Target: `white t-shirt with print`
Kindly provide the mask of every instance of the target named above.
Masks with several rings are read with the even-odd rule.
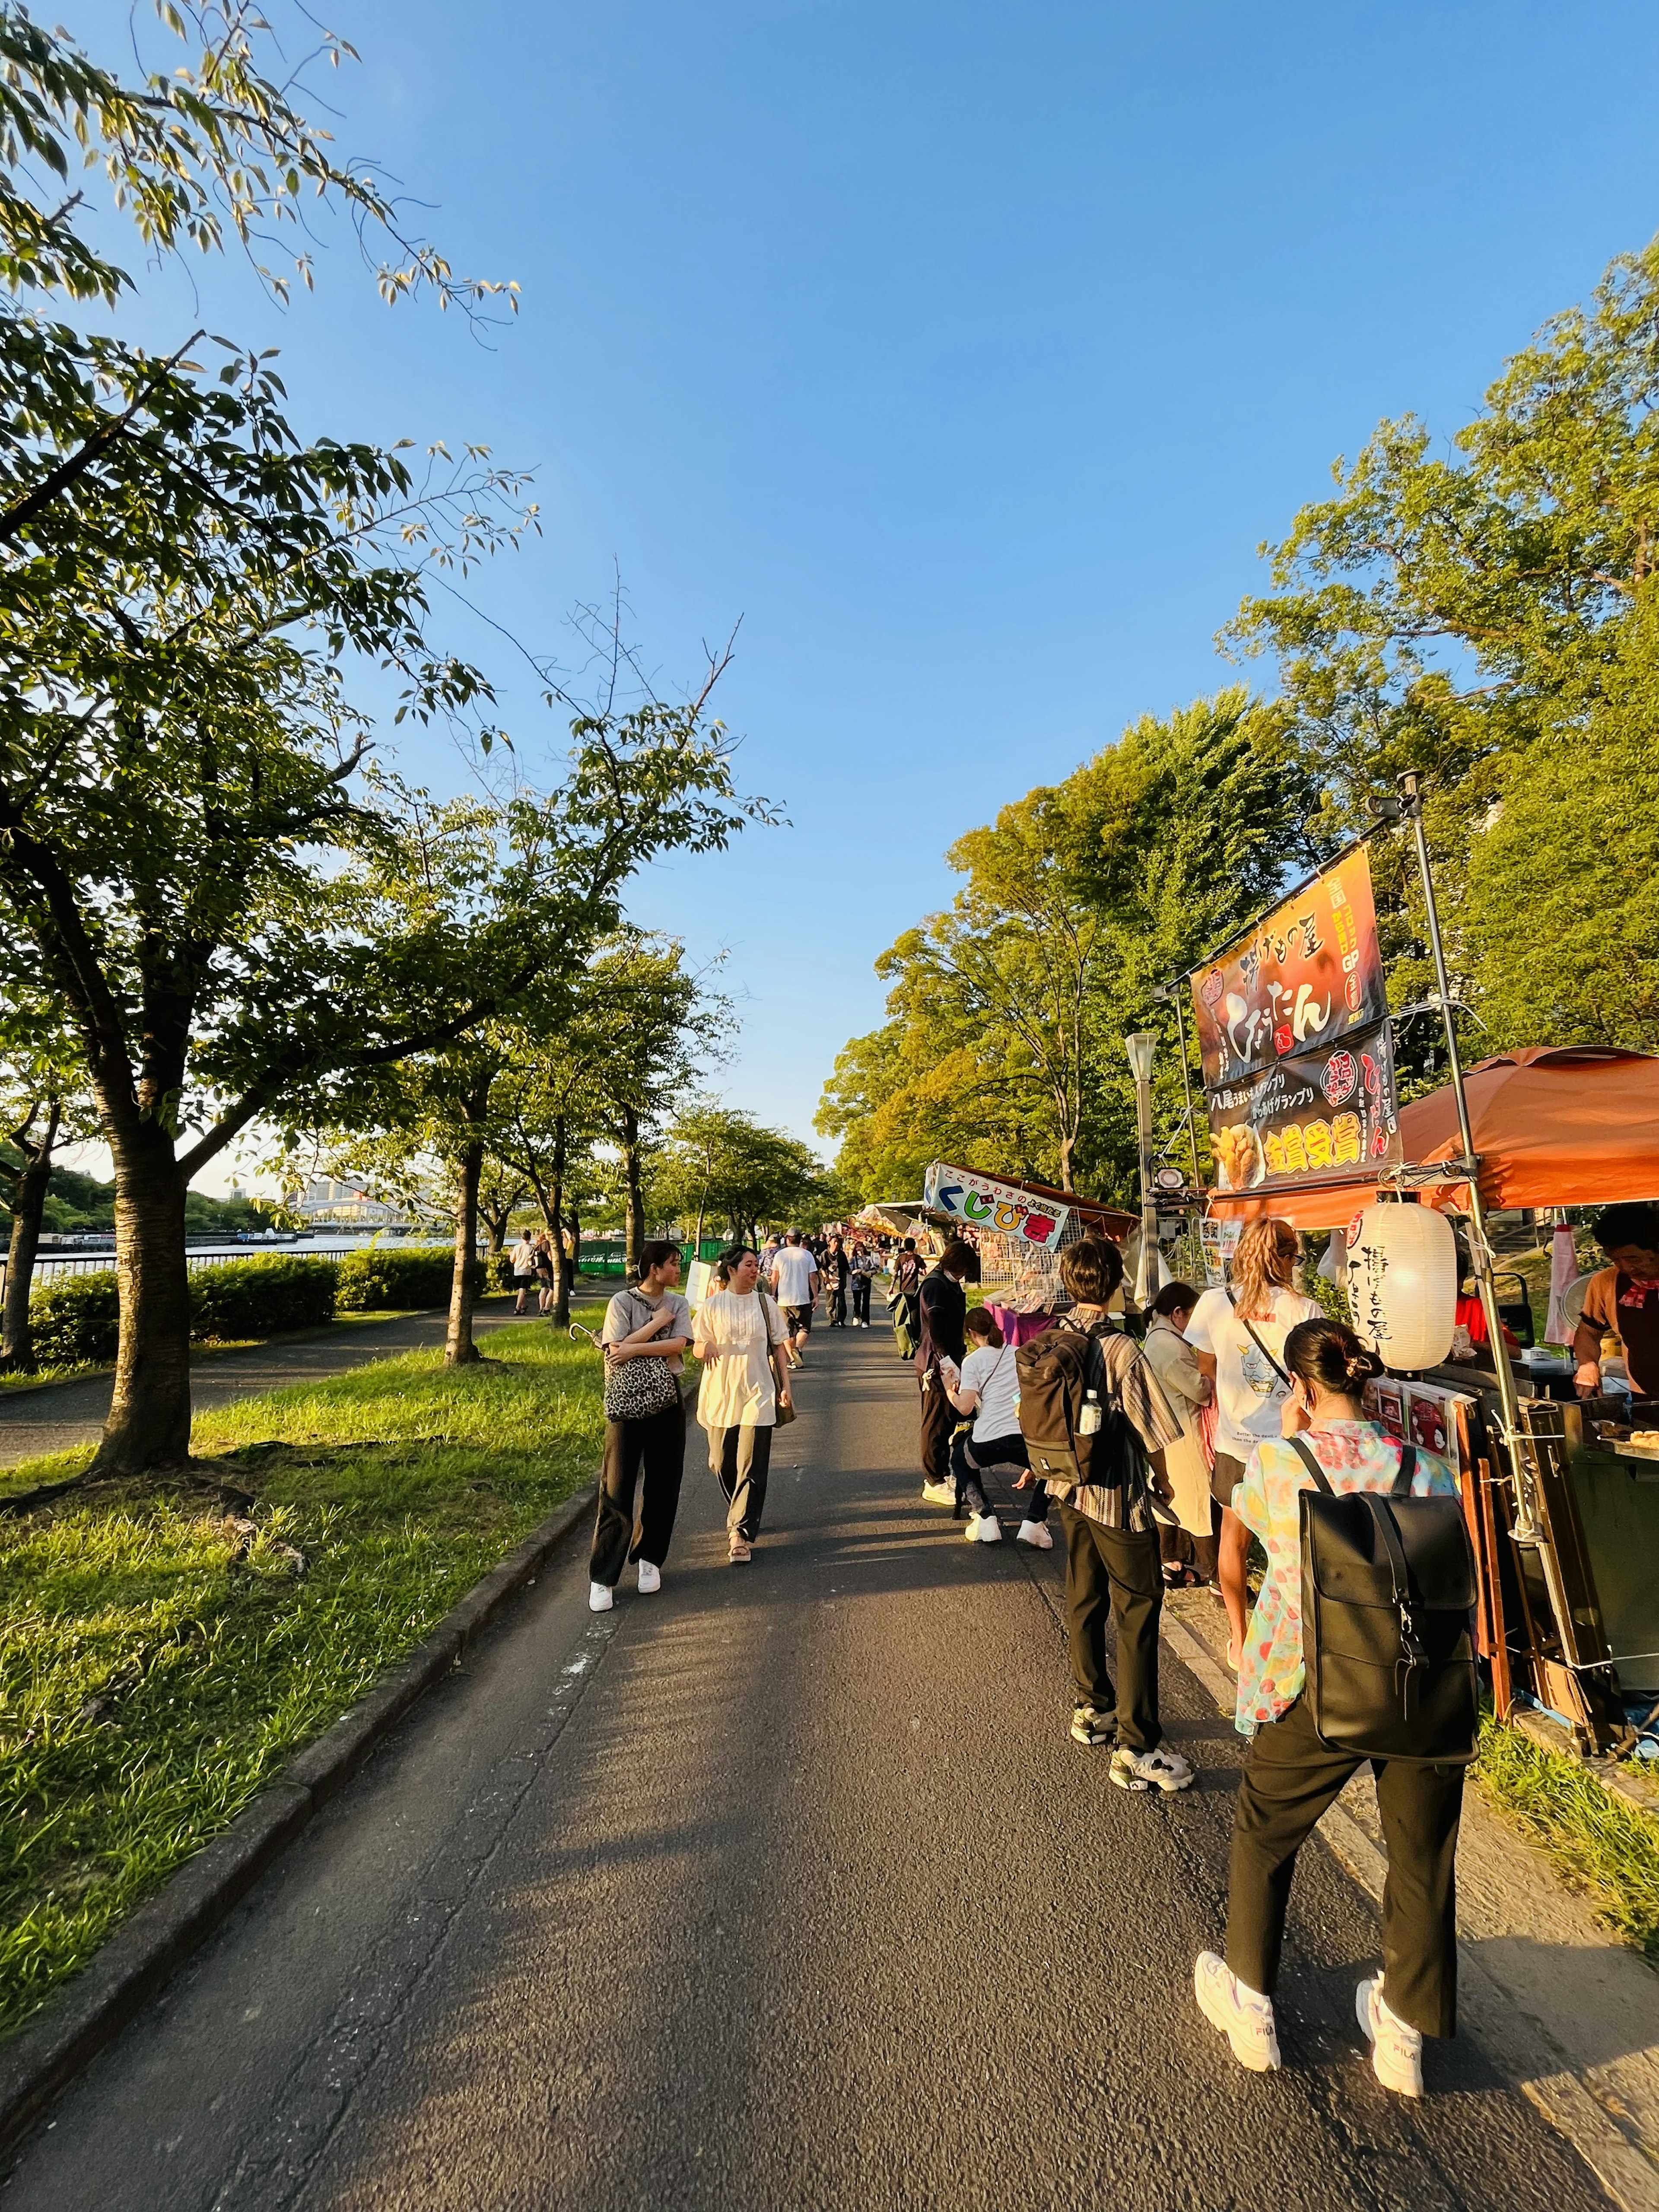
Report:
[[[789,1307],[802,1307],[811,1304],[811,1277],[817,1269],[813,1255],[805,1247],[785,1247],[777,1255],[773,1263],[774,1279],[780,1304]]]
[[[961,1368],[961,1389],[977,1393],[980,1401],[972,1431],[973,1442],[984,1443],[1019,1433],[1018,1381],[1014,1346],[984,1346],[969,1353]]]
[[[1280,1436],[1280,1408],[1289,1391],[1252,1339],[1250,1329],[1282,1367],[1285,1338],[1303,1320],[1316,1317],[1322,1310],[1316,1300],[1282,1288],[1273,1291],[1271,1316],[1252,1316],[1249,1330],[1239,1317],[1224,1288],[1206,1291],[1194,1308],[1184,1334],[1189,1346],[1216,1358],[1218,1418],[1215,1449],[1245,1462],[1259,1441]]]

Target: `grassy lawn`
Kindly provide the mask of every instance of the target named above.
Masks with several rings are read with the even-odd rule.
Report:
[[[593,1472],[602,1431],[600,1364],[592,1349],[534,1322],[491,1334],[491,1364],[445,1375],[439,1353],[422,1352],[366,1365],[322,1383],[276,1390],[198,1418],[194,1444],[230,1489],[252,1495],[252,1509],[229,1509],[210,1488],[74,1491],[26,1516],[0,1517],[0,2034],[15,2028],[179,1863],[224,1827],[290,1756],[344,1712],[387,1668],[422,1639],[470,1584]],[[0,1497],[76,1471],[91,1456],[88,1449],[4,1471]]]
[[[1488,1715],[1483,1725],[1476,1778],[1488,1796],[1511,1814],[1571,1886],[1586,1893],[1607,1923],[1634,1948],[1659,1961],[1659,1820],[1605,1788],[1596,1776],[1571,1758],[1547,1750],[1518,1730],[1496,1723]]]

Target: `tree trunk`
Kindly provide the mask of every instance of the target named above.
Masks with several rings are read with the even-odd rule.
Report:
[[[556,1123],[549,1224],[551,1235],[555,1271],[554,1324],[560,1328],[568,1328],[574,1267],[565,1251],[563,1188],[568,1152],[566,1123],[562,1117]]]
[[[33,1372],[37,1364],[30,1330],[29,1309],[33,1278],[59,1119],[59,1109],[53,1103],[43,1138],[32,1142],[25,1133],[15,1133],[13,1140],[24,1155],[26,1164],[14,1180],[11,1194],[12,1221],[0,1328],[0,1370]]]
[[[190,1368],[191,1312],[185,1240],[185,1180],[179,1169],[171,1133],[154,1121],[140,1121],[118,1132],[112,1139],[116,1184],[115,1216],[120,1311],[119,1346],[110,1410],[92,1471],[100,1475],[130,1475],[189,1463],[191,1419]]]
[[[568,1216],[570,1233],[570,1249],[569,1259],[570,1274],[573,1284],[580,1269],[581,1230],[580,1218],[576,1207],[573,1205],[568,1209]]]
[[[454,1262],[445,1354],[447,1368],[477,1362],[481,1357],[472,1336],[479,1183],[483,1170],[483,1146],[480,1137],[466,1146],[459,1169],[456,1204]]]
[[[638,1115],[631,1108],[623,1108],[621,1118],[621,1144],[627,1194],[625,1231],[625,1268],[629,1277],[637,1279],[645,1236],[643,1195],[641,1178]]]

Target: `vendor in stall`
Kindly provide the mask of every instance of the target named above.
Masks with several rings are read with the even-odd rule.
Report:
[[[1608,1262],[1588,1284],[1572,1347],[1577,1364],[1574,1382],[1581,1397],[1598,1395],[1602,1388],[1599,1361],[1603,1337],[1611,1334],[1620,1341],[1633,1392],[1641,1396],[1659,1397],[1659,1204],[1631,1202],[1613,1204],[1598,1217],[1593,1232]]]

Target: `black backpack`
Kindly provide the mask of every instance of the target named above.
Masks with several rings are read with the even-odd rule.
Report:
[[[1139,1440],[1111,1387],[1097,1337],[1072,1329],[1050,1328],[1018,1347],[1015,1354],[1019,1390],[1019,1424],[1034,1473],[1057,1495],[1085,1484],[1114,1486],[1133,1481],[1140,1464]]]
[[[1290,1440],[1314,1479],[1316,1489],[1299,1492],[1302,1569],[1302,1626],[1308,1704],[1316,1734],[1326,1747],[1356,1756],[1420,1764],[1466,1764],[1474,1757],[1478,1688],[1469,1616],[1476,1597],[1474,1560],[1459,1498],[1410,1496],[1416,1452],[1407,1445],[1392,1492],[1334,1492],[1312,1450],[1297,1437]]]

